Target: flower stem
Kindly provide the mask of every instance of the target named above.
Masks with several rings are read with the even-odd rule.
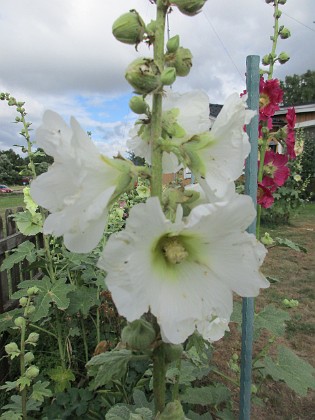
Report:
[[[20,352],[20,373],[21,377],[23,377],[25,373],[25,344],[26,326],[24,323],[21,328]],[[26,406],[27,402],[27,390],[25,386],[21,392],[21,404],[22,416],[23,420],[27,420],[27,410]]]
[[[153,389],[155,406],[155,410],[156,414],[163,411],[165,406],[165,382],[166,368],[165,357],[164,353],[163,346],[159,346],[154,352],[153,357]]]
[[[152,153],[151,157],[152,167],[151,190],[152,196],[162,197],[162,151],[159,144],[159,140],[161,136],[162,110],[162,91],[160,90],[153,94],[153,96],[151,126],[151,141]],[[163,0],[157,0],[156,28],[154,46],[154,60],[161,73],[164,67],[164,42],[165,24],[166,14],[168,6],[164,4]]]

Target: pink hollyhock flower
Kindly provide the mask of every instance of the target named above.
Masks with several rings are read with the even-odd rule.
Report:
[[[257,203],[263,207],[264,208],[269,208],[274,202],[274,198],[270,189],[265,186],[261,183],[258,183],[257,196]]]
[[[287,153],[291,160],[296,158],[296,154],[294,149],[295,145],[295,131],[294,131],[296,120],[296,116],[295,109],[293,108],[289,108],[286,115],[287,125],[287,136],[286,141]]]
[[[264,176],[263,185],[266,186],[266,178],[271,179],[276,186],[282,186],[285,182],[289,176],[290,172],[289,168],[286,166],[288,162],[288,157],[285,155],[273,152],[272,150],[266,152],[264,160],[264,166],[263,170]]]
[[[271,118],[276,111],[280,109],[279,104],[283,98],[283,92],[280,87],[280,83],[278,79],[265,80],[261,76],[259,89],[260,93],[259,108],[260,117],[260,121],[267,121],[268,130],[272,128],[272,122]]]

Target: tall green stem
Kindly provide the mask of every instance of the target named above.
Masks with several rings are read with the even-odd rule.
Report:
[[[159,346],[155,351],[153,357],[153,391],[154,395],[155,409],[156,413],[160,412],[160,413],[164,410],[165,406],[165,384],[166,368],[165,357],[164,353],[163,346]]]
[[[159,140],[161,136],[162,110],[162,91],[158,91],[153,94],[153,96],[151,126],[151,135],[152,153],[151,158],[152,164],[152,168],[151,191],[153,196],[162,197],[162,151],[159,145]],[[166,14],[168,6],[164,4],[163,0],[157,0],[157,5],[156,28],[154,46],[154,60],[161,73],[164,68],[164,38]]]
[[[279,34],[279,19],[277,16],[279,9],[278,4],[278,0],[275,0],[274,5],[274,16],[275,20],[274,27],[274,33],[272,38],[271,38],[273,42],[272,45],[271,56],[274,57],[276,52],[277,42]],[[273,75],[274,65],[275,62],[273,57],[269,66],[268,76],[268,80],[272,79]]]
[[[25,340],[26,328],[26,324],[23,324],[21,328],[20,352],[20,373],[21,377],[23,377],[25,373]],[[27,410],[26,406],[27,402],[27,390],[25,386],[24,388],[21,392],[21,400],[22,414],[23,420],[27,420]]]

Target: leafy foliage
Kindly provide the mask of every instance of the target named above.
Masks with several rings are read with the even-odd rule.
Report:
[[[295,74],[291,76],[289,75],[285,77],[285,81],[281,82],[281,86],[284,92],[283,102],[284,100],[284,106],[289,106],[306,104],[310,103],[315,102],[315,71],[308,70],[307,72],[301,75]]]

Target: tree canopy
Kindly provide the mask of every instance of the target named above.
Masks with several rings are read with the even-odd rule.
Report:
[[[284,106],[301,105],[311,103],[315,103],[315,71],[308,70],[307,72],[301,75],[294,74],[293,76],[285,76],[285,82],[281,81],[281,86],[284,92],[283,103],[284,101]]]

